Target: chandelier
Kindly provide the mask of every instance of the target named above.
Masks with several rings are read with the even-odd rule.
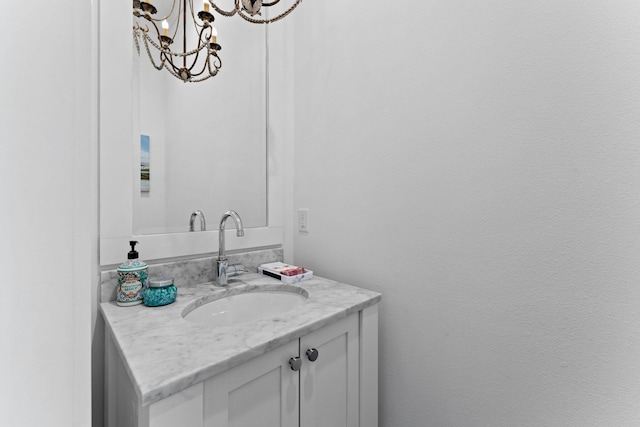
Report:
[[[171,0],[171,7],[167,14],[158,16],[158,11],[151,0],[133,0],[133,14],[136,18],[133,28],[135,46],[139,55],[141,40],[153,66],[158,70],[166,69],[170,74],[184,82],[200,82],[216,75],[222,66],[222,62],[218,54],[222,48],[217,42],[217,31],[212,25],[215,19],[213,11],[225,17],[237,15],[248,22],[256,24],[268,24],[280,20],[292,12],[302,0],[295,0],[291,6],[273,18],[262,18],[262,8],[277,5],[281,0],[266,2],[259,0],[235,0],[235,5],[229,10],[224,10],[212,0]],[[199,10],[194,9],[194,2],[196,3]],[[174,50],[172,46],[182,45]],[[154,54],[151,47],[155,48]]]

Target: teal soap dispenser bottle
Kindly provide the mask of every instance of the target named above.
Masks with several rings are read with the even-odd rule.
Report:
[[[130,241],[131,249],[128,253],[128,257],[127,261],[120,265],[117,271],[118,275],[116,297],[116,304],[120,306],[131,306],[143,303],[144,292],[147,286],[148,276],[148,267],[146,263],[139,259],[138,253],[135,249],[136,241]]]

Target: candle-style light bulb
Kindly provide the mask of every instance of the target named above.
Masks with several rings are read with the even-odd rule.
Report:
[[[169,31],[169,25],[166,19],[162,21],[163,34],[164,36],[168,36],[169,34],[168,29]]]
[[[205,12],[209,12],[209,6],[210,8],[209,1],[207,0],[203,0],[203,9]]]
[[[211,43],[217,43],[217,31],[215,27],[211,27]]]

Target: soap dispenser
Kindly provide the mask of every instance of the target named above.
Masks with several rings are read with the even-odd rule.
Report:
[[[128,252],[127,261],[120,265],[117,271],[118,275],[116,298],[116,304],[120,306],[129,306],[141,304],[143,302],[144,292],[147,286],[148,274],[148,267],[146,263],[138,258],[138,253],[135,249],[136,241],[130,241],[131,251]]]

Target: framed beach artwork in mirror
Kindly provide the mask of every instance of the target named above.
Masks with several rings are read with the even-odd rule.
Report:
[[[150,139],[148,135],[141,135],[140,138],[140,193],[148,193],[150,190]]]

